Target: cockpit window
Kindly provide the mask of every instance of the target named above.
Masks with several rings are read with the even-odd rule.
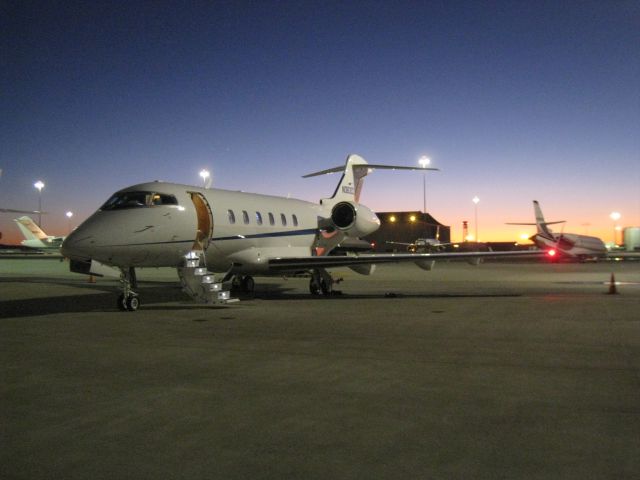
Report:
[[[167,205],[179,205],[176,196],[151,192],[118,192],[111,197],[101,208],[101,210],[111,210],[154,206]]]
[[[151,200],[152,205],[178,205],[176,197],[172,195],[161,194],[159,193],[154,193]]]

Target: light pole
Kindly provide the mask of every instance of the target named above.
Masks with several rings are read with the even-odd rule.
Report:
[[[480,200],[476,195],[472,200],[474,204],[474,208],[475,226],[475,241],[477,242],[479,241],[478,234],[478,204]]]
[[[42,204],[42,199],[41,192],[45,185],[41,180],[38,180],[38,181],[34,183],[34,187],[39,191],[39,197],[38,216],[39,214],[38,226],[41,227]]]
[[[65,214],[68,220],[68,234],[71,233],[71,219],[73,215],[73,212],[69,211],[67,211],[66,214]]]
[[[427,214],[426,205],[426,171],[424,171],[423,174],[423,213]],[[424,155],[419,159],[419,163],[423,169],[427,168],[430,163],[430,158]]]
[[[208,170],[204,169],[199,172],[200,177],[203,179],[203,188],[207,188],[207,180],[210,176],[210,172]]]
[[[615,211],[610,214],[610,217],[614,223],[613,224],[613,245],[615,246],[617,245],[616,240],[617,234],[616,236],[617,227],[616,222],[621,219],[621,215],[619,212]]]

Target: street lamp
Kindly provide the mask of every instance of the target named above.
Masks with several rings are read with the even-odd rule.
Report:
[[[616,243],[616,235],[617,227],[616,222],[621,219],[621,215],[619,212],[615,211],[610,214],[610,217],[614,223],[613,226],[613,244],[615,247]]]
[[[203,179],[203,187],[206,188],[207,188],[207,180],[210,176],[210,172],[208,170],[204,169],[199,172],[200,177]]]
[[[472,200],[474,204],[475,227],[475,239],[477,243],[479,241],[478,232],[478,211],[477,207],[480,200],[476,195]]]
[[[423,213],[426,213],[426,172],[427,171],[423,172]],[[418,161],[422,168],[425,169],[428,167],[431,161],[429,157],[423,155]]]
[[[69,211],[67,211],[66,214],[65,214],[68,219],[68,233],[72,232],[71,231],[71,219],[73,215],[73,212]]]
[[[38,181],[34,183],[34,187],[39,191],[39,197],[38,216],[39,214],[38,226],[41,227],[42,204],[42,199],[41,192],[45,185],[41,180],[38,180]]]

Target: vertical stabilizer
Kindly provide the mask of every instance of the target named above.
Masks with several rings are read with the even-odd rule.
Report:
[[[352,154],[347,157],[342,177],[336,188],[335,192],[331,198],[326,200],[332,200],[333,202],[346,201],[352,201],[359,204],[364,178],[368,173],[369,170],[365,159],[356,154]]]
[[[533,203],[536,222],[537,233],[551,239],[555,238],[554,237],[551,231],[548,227],[549,224],[562,223],[565,221],[555,222],[545,222],[545,220],[538,201],[534,200]]]
[[[333,173],[342,173],[342,176],[332,197],[322,200],[321,203],[325,203],[334,204],[343,201],[350,201],[358,204],[360,199],[364,177],[375,169],[397,170],[420,171],[424,172],[438,170],[437,168],[421,168],[398,165],[378,164],[370,164],[357,154],[352,154],[347,157],[344,167],[336,167],[304,175],[303,178],[308,178]]]
[[[14,220],[21,231],[26,240],[46,240],[48,237],[37,225],[29,216],[24,216]]]

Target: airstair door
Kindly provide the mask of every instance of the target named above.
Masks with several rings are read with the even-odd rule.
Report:
[[[199,251],[206,251],[213,234],[213,220],[211,208],[206,198],[203,194],[196,192],[190,192],[191,198],[195,208],[197,217],[197,230],[196,230],[194,243],[192,249]]]

